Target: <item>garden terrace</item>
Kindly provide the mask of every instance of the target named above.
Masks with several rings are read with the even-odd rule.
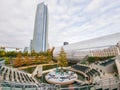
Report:
[[[35,84],[36,83],[37,84],[38,83],[34,77],[33,77],[29,74],[22,71],[17,71],[19,70],[8,67],[4,66],[0,66],[0,75],[2,78],[1,77],[2,81],[3,81],[7,82],[5,81],[10,82],[22,83]]]

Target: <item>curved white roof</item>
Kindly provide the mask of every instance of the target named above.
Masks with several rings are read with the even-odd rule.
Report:
[[[109,35],[96,38],[88,40],[82,41],[75,43],[63,46],[63,47],[65,51],[74,50],[80,50],[88,48],[92,48],[91,49],[94,47],[100,47],[105,46],[116,45],[119,41],[120,43],[120,33],[117,33]],[[62,47],[57,47],[55,48],[55,52],[56,52],[60,51],[60,48]]]

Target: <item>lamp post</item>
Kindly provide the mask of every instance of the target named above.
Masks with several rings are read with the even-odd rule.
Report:
[[[117,50],[119,56],[120,54],[120,49],[119,51],[120,45],[118,42],[116,46]]]

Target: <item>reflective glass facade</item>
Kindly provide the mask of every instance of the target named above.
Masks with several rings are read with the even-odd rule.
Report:
[[[48,42],[48,11],[47,7],[44,3],[40,3],[39,5],[38,3],[36,14],[35,20],[34,31],[33,39],[32,44],[32,50],[36,50],[34,51],[36,52],[46,51],[47,50]]]

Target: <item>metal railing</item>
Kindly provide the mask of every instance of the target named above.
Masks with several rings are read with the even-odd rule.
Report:
[[[120,80],[118,79],[112,78],[108,78],[110,79],[101,80],[93,84],[89,85],[69,85],[65,87],[64,87],[61,85],[56,85],[44,83],[36,84],[29,84],[23,83],[25,84],[21,83],[11,82],[4,81],[0,81],[0,90],[96,90],[100,89],[105,90],[105,89],[114,90],[112,89],[116,90],[120,90]]]

